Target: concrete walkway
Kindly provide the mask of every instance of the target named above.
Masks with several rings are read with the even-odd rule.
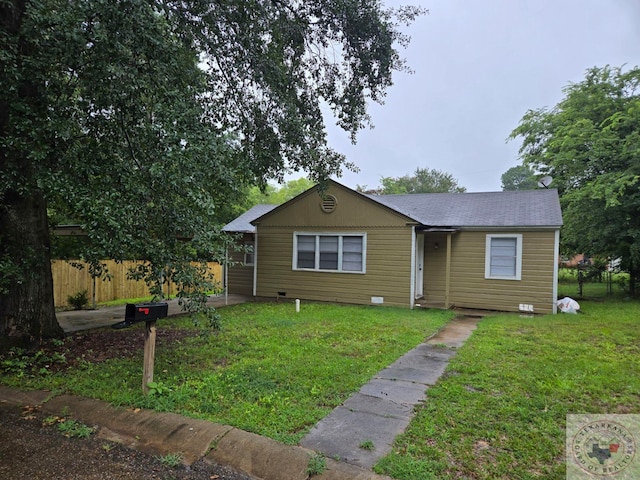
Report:
[[[414,414],[415,407],[425,399],[427,389],[437,381],[444,371],[448,363],[476,327],[480,317],[462,317],[453,320],[427,341],[407,353],[376,375],[356,393],[317,424],[301,442],[302,447],[321,452],[328,457],[369,469],[381,458],[390,452],[395,438],[405,430]],[[361,448],[365,442],[374,444],[372,449]]]
[[[58,322],[66,333],[84,330],[107,327],[124,320],[126,305],[119,306],[99,308],[94,310],[76,310],[57,312],[56,315]],[[228,305],[232,305],[251,301],[250,297],[240,295],[210,296],[206,304],[216,307]],[[168,316],[172,316],[185,314],[177,300],[173,299],[168,301]]]

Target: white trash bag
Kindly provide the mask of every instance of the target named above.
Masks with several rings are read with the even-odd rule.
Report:
[[[569,297],[565,297],[557,301],[557,305],[561,312],[566,313],[570,313],[577,314],[580,309],[580,305],[576,301]]]

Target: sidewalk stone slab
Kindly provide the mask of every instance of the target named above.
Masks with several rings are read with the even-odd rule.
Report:
[[[376,415],[397,418],[410,418],[413,412],[413,405],[405,403],[399,403],[388,399],[367,395],[360,393],[356,393],[344,402],[342,406],[348,410],[374,414]]]
[[[433,385],[438,379],[446,368],[448,363],[446,362],[430,362],[430,368],[419,368],[404,366],[397,366],[393,365],[384,369],[377,374],[375,378],[380,378],[390,380],[395,380],[402,379],[403,381],[412,382],[425,385]]]
[[[372,467],[378,459],[391,451],[393,441],[398,434],[402,433],[410,421],[409,417],[399,418],[387,417],[372,413],[350,410],[339,406],[322,421],[322,426],[316,431],[312,430],[302,443],[304,447],[322,452],[326,456],[367,468]],[[372,442],[375,450],[367,450],[360,447],[365,442]]]
[[[426,387],[424,384],[420,384],[398,380],[390,380],[378,378],[374,378],[360,389],[360,394],[368,395],[389,400],[396,403],[414,405],[420,402],[424,397]]]
[[[301,445],[307,448],[319,451],[330,457],[338,458],[343,461],[369,469],[381,458],[390,452],[396,436],[404,431],[414,414],[416,405],[424,401],[428,387],[434,385],[444,372],[450,359],[456,354],[456,348],[462,345],[476,327],[479,318],[452,321],[429,340],[406,353],[395,362],[379,372],[355,394],[318,423],[301,441]],[[363,442],[372,442],[375,448],[371,450],[366,450],[360,447]]]

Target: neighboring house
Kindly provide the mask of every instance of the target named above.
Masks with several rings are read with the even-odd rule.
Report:
[[[584,254],[578,254],[569,259],[561,259],[561,265],[567,268],[577,268],[577,267],[591,264],[591,259]]]
[[[261,297],[302,299],[360,304],[378,304],[413,307],[417,304],[442,308],[458,307],[506,311],[556,312],[559,236],[562,219],[557,190],[541,190],[474,193],[389,195],[364,195],[331,180],[322,198],[314,187],[280,206],[258,205],[226,226],[223,230],[242,234],[242,244],[253,247],[253,253],[232,257],[241,264],[228,268],[228,291]]]

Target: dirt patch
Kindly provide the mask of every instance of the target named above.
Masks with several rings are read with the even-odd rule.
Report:
[[[49,372],[53,373],[76,367],[88,363],[99,363],[115,358],[124,359],[138,356],[142,357],[144,350],[144,323],[139,327],[134,327],[124,330],[114,330],[108,329],[71,333],[63,340],[47,340],[41,345],[39,353],[33,359],[35,369],[45,367]],[[188,329],[170,328],[158,328],[156,334],[156,348],[164,348],[177,345],[191,338],[197,337],[198,333]],[[17,356],[14,351],[4,355],[4,359],[10,359]]]
[[[10,478],[14,480],[48,480],[62,478],[69,480],[79,479],[86,480],[138,480],[142,479],[175,480],[252,480],[252,477],[245,475],[223,466],[211,464],[204,460],[200,460],[189,466],[180,465],[175,467],[165,465],[159,458],[110,442],[93,437],[86,438],[67,438],[54,426],[45,426],[45,415],[36,410],[28,409],[22,411],[16,407],[0,404],[0,478]]]

